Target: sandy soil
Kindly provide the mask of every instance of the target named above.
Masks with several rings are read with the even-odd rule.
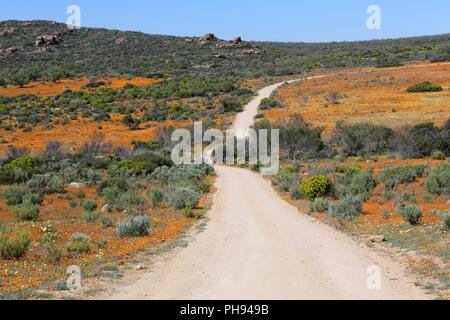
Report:
[[[151,271],[143,274],[135,283],[117,289],[111,299],[299,299],[427,299],[426,295],[408,279],[401,264],[384,255],[360,245],[345,235],[311,218],[299,214],[297,210],[279,197],[267,181],[258,174],[242,169],[218,166],[217,191],[213,208],[208,215],[209,221],[204,232],[192,235],[193,239],[187,248],[179,248],[158,258],[150,267]],[[234,128],[244,130],[251,125],[260,100],[268,95],[281,84],[264,88],[237,119]],[[381,290],[370,290],[367,285],[370,276],[368,270],[375,265],[381,269]]]

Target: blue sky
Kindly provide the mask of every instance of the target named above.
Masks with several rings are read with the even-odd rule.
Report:
[[[129,0],[125,1],[113,0],[41,0],[37,1],[23,0],[1,0],[0,20],[15,19],[23,20],[36,19],[45,19],[65,22],[67,18],[66,8],[73,3],[80,6],[82,14],[82,26],[99,27],[114,29],[141,31],[152,34],[162,34],[186,36],[193,36],[211,32],[224,39],[229,39],[239,35],[246,40],[297,41],[316,42],[389,38],[446,33],[450,33],[450,1],[446,0],[314,0],[158,0]],[[382,30],[368,30],[366,26],[368,16],[366,12],[368,5],[379,5],[382,13]]]

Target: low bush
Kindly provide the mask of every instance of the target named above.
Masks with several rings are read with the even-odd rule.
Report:
[[[117,231],[118,235],[123,238],[128,237],[143,237],[149,235],[151,227],[150,221],[148,216],[136,216],[138,217],[133,217],[122,223],[118,226]]]
[[[0,256],[4,259],[9,260],[18,259],[22,257],[26,252],[30,243],[30,238],[29,234],[25,232],[9,233],[0,231]]]
[[[34,167],[33,159],[31,157],[27,156],[22,156],[18,158],[5,165],[4,168],[7,170],[21,169],[24,170],[32,170]]]
[[[414,182],[425,174],[426,170],[428,167],[424,165],[419,165],[415,166],[403,166],[392,168],[384,169],[380,177],[380,181],[385,182],[385,190],[393,190],[397,185],[402,184],[410,184]]]
[[[100,218],[100,224],[101,224],[103,228],[111,228],[115,226],[115,222],[113,218],[104,216]]]
[[[335,194],[340,198],[344,198],[348,196],[358,196],[365,200],[369,199],[371,196],[374,188],[376,187],[377,183],[373,175],[373,170],[364,171],[350,170],[346,170],[347,173],[342,176],[338,176],[335,183],[334,188]]]
[[[226,97],[221,100],[222,110],[223,113],[232,113],[241,112],[243,111],[243,107],[241,102],[237,98],[233,97],[229,96],[231,97]]]
[[[96,211],[85,211],[83,214],[82,218],[84,222],[93,222],[97,221],[100,217],[100,213]]]
[[[424,82],[413,85],[409,87],[406,91],[410,93],[429,92],[439,92],[443,91],[443,88],[442,87],[427,81],[428,82]]]
[[[22,203],[24,195],[28,193],[29,189],[25,187],[21,186],[12,186],[8,188],[3,192],[3,197],[5,197],[7,206],[8,205],[18,205]]]
[[[303,180],[300,185],[300,189],[301,193],[307,197],[311,202],[317,198],[323,198],[327,196],[330,192],[332,187],[332,182],[328,177],[324,176],[316,176]]]
[[[72,234],[69,239],[71,241],[91,241],[91,237],[85,234],[79,233],[75,233],[77,234]]]
[[[265,99],[262,99],[260,104],[259,107],[260,110],[266,110],[273,109],[275,108],[282,107],[282,104],[281,104],[277,101],[267,98],[263,98]]]
[[[212,184],[207,181],[201,181],[197,186],[196,188],[197,192],[198,192],[202,194],[208,194],[211,190]]]
[[[153,206],[155,208],[159,208],[164,199],[164,196],[163,192],[159,189],[154,188],[150,190],[150,196],[152,200]]]
[[[446,154],[441,151],[436,151],[432,154],[431,158],[434,160],[438,160],[442,161],[446,159]]]
[[[92,212],[97,209],[97,203],[94,201],[89,200],[82,203],[82,207],[85,212]]]
[[[291,190],[291,187],[295,185],[296,189],[298,186],[299,180],[296,174],[295,174],[288,170],[282,168],[272,181],[273,185],[278,186],[281,190],[286,192]]]
[[[403,217],[408,221],[408,223],[414,226],[419,224],[421,220],[422,216],[422,211],[419,206],[415,205],[400,205],[397,209],[397,214],[398,214]]]
[[[39,215],[40,210],[39,209],[39,205],[34,204],[26,202],[25,202],[13,209],[15,215],[19,220],[24,221],[36,221]]]
[[[318,198],[311,202],[309,204],[309,210],[312,212],[319,212],[324,213],[322,212],[327,212],[329,207],[329,203],[328,200],[322,198]]]
[[[169,190],[166,196],[168,202],[172,208],[179,210],[187,208],[195,208],[200,200],[200,194],[196,191],[188,187],[177,187]]]
[[[90,253],[91,250],[90,241],[84,240],[75,240],[77,241],[72,241],[66,244],[65,248],[67,252],[70,256],[76,256],[81,255],[86,253]]]
[[[61,261],[63,257],[63,253],[62,252],[56,245],[52,244],[49,244],[44,247],[45,251],[45,259],[47,263],[53,264],[57,264]]]
[[[449,211],[443,214],[441,219],[442,223],[442,225],[443,229],[448,230],[450,230],[450,209]]]
[[[338,202],[334,204],[330,204],[328,210],[329,214],[333,216],[345,219],[350,220],[357,218],[361,214],[362,210],[363,200],[358,196],[348,196]]]
[[[429,193],[437,195],[450,195],[450,165],[446,164],[442,164],[431,171],[425,181],[425,186]]]

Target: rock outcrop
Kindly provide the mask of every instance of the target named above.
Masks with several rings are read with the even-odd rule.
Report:
[[[232,44],[237,45],[243,42],[241,37],[239,36],[230,41]]]
[[[73,30],[69,30],[67,31],[56,31],[51,34],[42,35],[36,38],[35,45],[35,46],[39,47],[40,46],[45,46],[56,45],[60,43],[61,39],[62,36],[68,32],[70,33]]]
[[[212,33],[208,33],[198,39],[199,44],[203,45],[208,43],[216,39],[215,35]]]
[[[17,50],[17,48],[13,47],[4,48],[0,47],[0,54],[5,55],[9,55],[15,53]]]

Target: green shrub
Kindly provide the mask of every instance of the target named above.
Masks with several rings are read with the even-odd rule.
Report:
[[[334,188],[336,195],[340,198],[344,198],[348,196],[358,196],[365,200],[369,199],[372,194],[374,188],[376,187],[377,183],[373,175],[373,170],[363,171],[351,170],[347,170],[344,176],[340,176],[336,178],[336,182]]]
[[[138,217],[133,217],[119,225],[117,231],[118,235],[123,238],[126,237],[143,237],[149,235],[151,227],[150,222],[148,216],[136,216]]]
[[[140,161],[124,160],[120,162],[119,162],[117,166],[120,170],[126,170],[130,171],[135,174],[145,174],[148,170],[149,169],[147,163],[144,161]]]
[[[316,176],[306,179],[301,182],[300,189],[301,193],[307,197],[311,202],[317,198],[322,198],[327,196],[331,190],[332,186],[332,182],[328,177],[324,176]]]
[[[436,151],[432,154],[431,158],[434,160],[438,160],[442,161],[446,159],[446,155],[441,151]]]
[[[74,195],[79,199],[84,199],[86,196],[85,192],[79,190],[75,192]]]
[[[361,167],[353,166],[337,166],[336,168],[336,172],[344,174],[349,174],[351,175],[360,173],[362,171]]]
[[[28,233],[22,232],[12,233],[0,232],[0,256],[4,259],[10,260],[17,259],[21,258],[26,252],[30,243],[30,237]]]
[[[114,219],[109,217],[103,216],[102,218],[101,216],[100,222],[103,228],[111,228],[115,226],[115,224]]]
[[[22,203],[24,195],[28,193],[29,189],[25,187],[19,186],[12,186],[8,188],[3,192],[3,196],[5,197],[7,206],[8,205],[18,205]]]
[[[94,201],[89,200],[82,203],[82,207],[85,212],[92,212],[96,210],[97,208],[97,203]]]
[[[94,222],[98,220],[100,216],[100,213],[96,211],[85,211],[82,218],[84,222]]]
[[[164,196],[163,192],[160,189],[154,188],[150,190],[150,192],[151,200],[154,208],[156,208],[160,207],[161,203],[163,202]]]
[[[446,230],[450,230],[450,209],[449,211],[443,214],[441,219],[442,223],[442,227]]]
[[[69,255],[72,256],[76,256],[87,253],[90,253],[91,249],[90,245],[90,241],[84,240],[75,240],[77,241],[72,241],[66,244],[65,248]]]
[[[77,207],[78,203],[76,200],[70,200],[69,203],[70,207],[75,208]]]
[[[413,85],[407,89],[407,92],[411,93],[426,92],[439,92],[443,91],[443,88],[442,87],[427,81],[428,82],[424,82]]]
[[[329,204],[328,200],[321,198],[316,198],[314,201],[309,203],[309,210],[312,212],[327,212],[328,208],[329,208]]]
[[[53,264],[57,264],[62,260],[63,256],[63,255],[61,251],[56,245],[52,244],[48,244],[44,246],[45,252],[45,259],[47,263]]]
[[[415,203],[417,202],[417,199],[414,193],[406,191],[406,192],[401,193],[399,194],[395,194],[394,197],[394,201],[401,204],[402,203],[408,201]]]
[[[290,190],[294,184],[297,189],[298,187],[298,180],[297,175],[288,170],[285,169],[281,169],[272,181],[273,185],[278,186],[281,190],[286,192]]]
[[[207,181],[201,181],[197,186],[196,191],[202,194],[208,194],[211,190],[211,184]]]
[[[397,214],[401,215],[403,217],[407,220],[409,224],[413,225],[417,225],[420,223],[422,216],[422,211],[419,206],[415,205],[400,205],[397,209]]]
[[[358,196],[348,196],[338,202],[334,204],[330,204],[328,210],[329,214],[335,217],[351,220],[357,218],[361,214],[362,210],[363,200]]]
[[[410,184],[414,182],[425,174],[426,170],[428,167],[424,165],[419,165],[415,166],[403,166],[392,168],[384,169],[380,177],[380,181],[385,182],[385,190],[393,190],[397,185],[402,184]]]
[[[194,208],[196,207],[200,199],[200,195],[198,192],[187,187],[179,187],[170,189],[166,196],[169,204],[175,209],[179,210],[184,209],[189,207]]]
[[[41,203],[42,201],[42,195],[41,193],[33,192],[28,192],[23,196],[22,201],[23,203],[27,203],[36,205]]]
[[[5,165],[4,168],[7,170],[21,169],[26,171],[28,170],[32,170],[34,166],[32,157],[27,156],[22,156],[18,158]]]
[[[15,215],[19,220],[24,221],[36,221],[38,217],[40,211],[39,209],[39,205],[37,205],[30,203],[23,203],[13,209]]]
[[[60,176],[58,175],[54,175],[48,182],[46,192],[50,194],[55,193],[61,193],[64,191],[65,185],[64,179]]]
[[[265,99],[262,99],[260,104],[259,107],[260,110],[267,110],[283,106],[279,103],[280,102],[267,98],[263,98]]]
[[[230,113],[241,112],[243,111],[243,107],[241,103],[238,98],[232,97],[226,97],[221,100],[222,108],[222,112],[225,113]]]
[[[436,168],[431,171],[425,181],[425,186],[429,193],[437,195],[450,195],[450,165],[446,164],[442,164]]]

